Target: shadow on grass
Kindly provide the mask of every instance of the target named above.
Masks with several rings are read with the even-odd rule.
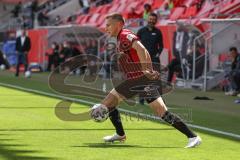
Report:
[[[144,149],[151,148],[169,148],[167,149],[174,148],[181,148],[183,147],[167,146],[149,146],[133,145],[125,144],[121,142],[116,142],[112,143],[84,143],[84,145],[74,146],[71,147],[89,148],[119,148],[117,149],[122,148],[146,148]]]
[[[55,158],[40,156],[34,156],[30,154],[35,154],[40,153],[40,151],[34,150],[29,150],[21,149],[21,147],[25,147],[29,145],[19,144],[3,144],[9,142],[13,143],[14,139],[6,138],[1,138],[0,141],[0,156],[5,159],[10,160],[48,160],[57,159]],[[7,134],[0,134],[0,136],[7,136]]]

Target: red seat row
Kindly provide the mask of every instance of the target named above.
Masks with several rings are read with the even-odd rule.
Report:
[[[103,27],[104,25],[104,19],[106,14],[114,12],[118,12],[124,14],[122,15],[127,15],[131,9],[132,8],[134,8],[138,14],[142,14],[143,12],[144,7],[143,7],[145,3],[150,3],[153,9],[157,9],[161,7],[169,1],[167,0],[137,0],[139,1],[131,0],[112,0],[114,1],[110,4],[100,6],[91,8],[88,15],[79,15],[75,23],[83,25],[86,24],[95,26],[99,27]],[[197,4],[200,0],[176,0],[178,1],[173,1],[177,4],[175,6],[171,11],[171,15],[170,13],[169,19],[174,21],[180,19],[189,19],[190,17],[194,20],[191,21],[198,23],[200,18],[206,18],[208,17],[215,12],[219,12],[219,8],[218,11],[215,6],[216,4],[212,3],[211,1],[205,0],[205,1],[202,5],[201,9],[198,11]],[[220,10],[221,13],[227,12],[235,7],[240,5],[240,0],[229,0]]]

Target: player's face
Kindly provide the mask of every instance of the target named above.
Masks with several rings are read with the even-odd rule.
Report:
[[[113,36],[117,36],[118,26],[117,27],[117,22],[113,20],[110,18],[109,17],[106,21],[106,28],[105,29],[107,34],[110,34],[108,35],[112,37]]]
[[[237,56],[237,52],[233,50],[231,51],[230,52],[231,58],[233,59]]]
[[[148,24],[149,26],[154,27],[156,25],[157,21],[157,17],[153,16],[149,16],[148,20]]]
[[[26,35],[26,31],[24,30],[21,31],[21,36],[25,36]]]

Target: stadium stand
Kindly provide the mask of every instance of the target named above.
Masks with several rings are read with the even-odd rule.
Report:
[[[55,25],[59,26],[64,25],[70,25],[85,26],[96,27],[103,32],[105,25],[104,17],[109,13],[116,12],[122,13],[126,18],[127,26],[135,31],[141,27],[146,23],[140,18],[133,18],[127,19],[129,13],[131,13],[131,9],[134,8],[134,12],[142,17],[144,10],[144,4],[148,3],[152,6],[152,11],[157,13],[158,10],[163,8],[167,4],[172,3],[173,8],[169,8],[171,13],[165,18],[160,20],[157,25],[163,32],[164,36],[164,46],[168,51],[168,60],[172,60],[172,39],[173,33],[176,29],[176,22],[186,23],[194,26],[203,33],[207,32],[209,30],[209,26],[201,22],[200,19],[209,18],[219,18],[238,17],[240,9],[240,0],[225,0],[221,1],[205,0],[176,0],[172,1],[166,0],[140,0],[136,1],[130,0],[111,0],[107,1],[99,0],[91,0],[89,4],[89,9],[85,11],[83,6],[79,5],[77,0],[72,0],[68,1],[64,0],[56,0],[52,1],[48,0],[38,0],[38,10],[36,14],[43,12],[46,12],[46,14],[49,18],[48,22],[43,25],[50,26]],[[30,29],[33,27],[38,27],[38,25],[29,26],[24,25],[24,21],[27,21],[27,17],[15,19],[10,17],[12,9],[21,1],[23,5],[23,9],[22,12],[28,13],[28,5],[26,5],[32,1],[28,0],[2,0],[1,3],[4,3],[10,6],[11,10],[5,11],[0,9],[1,15],[7,15],[6,18],[0,17],[0,22],[7,25],[0,26],[0,30],[15,30],[24,26]],[[33,33],[39,31],[36,29],[29,30],[30,36],[35,36],[40,34],[38,33]],[[224,60],[220,55],[219,60],[220,61]],[[37,50],[40,47],[36,47],[36,52],[42,52]]]

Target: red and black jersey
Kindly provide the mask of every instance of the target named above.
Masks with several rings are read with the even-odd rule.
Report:
[[[118,63],[121,70],[125,75],[128,78],[126,79],[131,79],[140,77],[144,74],[140,71],[142,70],[141,67],[140,61],[136,50],[133,48],[132,47],[133,42],[140,39],[134,34],[134,33],[127,29],[122,29],[119,33],[117,37],[117,50],[119,54],[122,54],[118,60]]]

